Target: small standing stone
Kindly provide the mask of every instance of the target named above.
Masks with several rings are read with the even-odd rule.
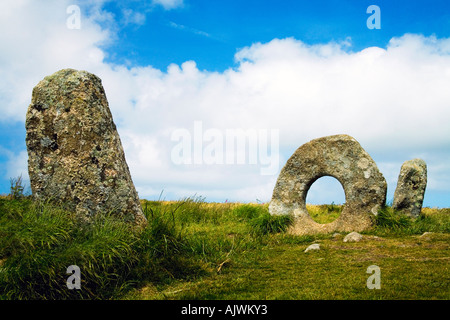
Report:
[[[425,161],[421,159],[412,159],[414,160],[405,161],[402,166],[400,172],[396,189],[394,195],[393,208],[415,217],[419,216],[421,212],[427,181],[427,167]]]
[[[112,117],[100,78],[88,72],[69,69],[64,69],[46,77],[34,87],[31,102],[26,115],[26,141],[29,159],[28,164],[30,182],[34,198],[41,200],[52,200],[64,203],[87,220],[101,211],[113,213],[128,221],[140,224],[146,222],[125,158],[121,142]]]

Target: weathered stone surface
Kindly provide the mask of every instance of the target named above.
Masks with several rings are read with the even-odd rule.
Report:
[[[294,234],[328,233],[336,231],[360,231],[370,228],[373,223],[373,217],[378,213],[378,209],[385,204],[387,187],[386,181],[369,155],[354,138],[347,135],[334,135],[313,140],[299,147],[290,158],[281,171],[275,186],[269,208],[270,214],[293,214],[295,222],[288,231]],[[320,224],[314,221],[308,213],[305,202],[308,190],[315,181],[324,176],[332,176],[340,182],[344,189],[346,200],[342,213],[336,220],[327,224]]]
[[[405,161],[401,168],[396,189],[394,195],[393,208],[415,217],[419,216],[421,212],[427,181],[427,167],[425,161],[421,159],[412,159],[414,160]]]
[[[343,242],[358,242],[362,240],[363,236],[360,234],[356,232],[351,232],[344,237]]]
[[[65,203],[83,217],[88,219],[101,211],[114,213],[122,217],[127,221],[132,221],[140,224],[146,222],[125,158],[121,142],[112,117],[100,78],[87,72],[70,69],[64,69],[44,78],[33,90],[31,103],[26,114],[26,141],[28,153],[28,169],[33,196],[37,199],[50,199]]]

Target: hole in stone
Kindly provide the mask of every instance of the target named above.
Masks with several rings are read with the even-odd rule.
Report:
[[[340,182],[336,178],[329,176],[325,176],[316,180],[311,186],[307,193],[306,202],[308,212],[312,219],[318,223],[323,224],[329,223],[337,219],[341,214],[345,201],[345,192]]]

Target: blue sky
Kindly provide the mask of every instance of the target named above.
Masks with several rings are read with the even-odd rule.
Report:
[[[110,47],[111,57],[110,61],[119,63],[128,58],[133,64],[151,65],[164,70],[171,63],[180,64],[187,60],[196,60],[199,69],[206,69],[212,71],[222,71],[234,65],[233,57],[238,49],[256,42],[268,42],[275,38],[295,37],[309,44],[345,41],[349,36],[352,40],[352,50],[359,50],[371,46],[385,47],[391,38],[407,33],[434,34],[438,37],[448,37],[450,28],[450,16],[448,1],[344,1],[340,0],[330,1],[271,1],[251,0],[203,1],[185,1],[183,5],[172,10],[161,8],[145,9],[145,5],[133,5],[138,10],[147,10],[145,23],[141,26],[130,24],[119,31],[120,40]],[[382,13],[382,28],[378,30],[369,30],[366,25],[366,20],[370,15],[366,13],[366,9],[373,4],[379,5]],[[124,6],[111,1],[105,6],[119,17]]]
[[[102,78],[113,115],[119,131],[133,178],[141,198],[157,199],[162,191],[166,199],[176,199],[197,194],[211,201],[269,201],[279,171],[296,148],[312,139],[331,134],[347,133],[356,138],[377,163],[388,182],[388,201],[392,200],[401,163],[415,157],[422,157],[428,164],[428,182],[424,206],[450,207],[450,120],[448,87],[450,83],[450,3],[446,1],[255,1],[210,1],[178,0],[130,1],[37,1],[26,0],[19,2],[9,2],[1,13],[0,98],[2,116],[0,123],[0,193],[9,193],[9,178],[22,173],[27,180],[24,120],[33,87],[45,76],[67,67],[89,70]],[[261,175],[261,163],[175,164],[171,156],[174,146],[173,133],[182,130],[194,134],[195,122],[201,121],[205,132],[209,129],[225,138],[228,129],[279,131],[278,170],[270,175]],[[343,192],[338,183],[324,180],[314,184],[309,194],[312,203],[343,202]],[[69,4],[81,7],[81,27],[75,30],[67,29],[66,22],[69,16],[66,11]],[[368,29],[366,22],[370,15],[366,11],[371,4],[380,7],[381,29]]]

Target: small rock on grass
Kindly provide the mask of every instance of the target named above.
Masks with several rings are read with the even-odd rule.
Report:
[[[320,244],[319,244],[315,243],[317,244],[312,244],[306,248],[305,252],[304,250],[305,253],[312,250],[320,250]]]
[[[345,239],[344,237],[343,242],[358,242],[362,240],[363,236],[360,234],[356,232],[352,232],[345,236]]]
[[[419,237],[422,238],[427,238],[433,234],[433,232],[425,232]]]

